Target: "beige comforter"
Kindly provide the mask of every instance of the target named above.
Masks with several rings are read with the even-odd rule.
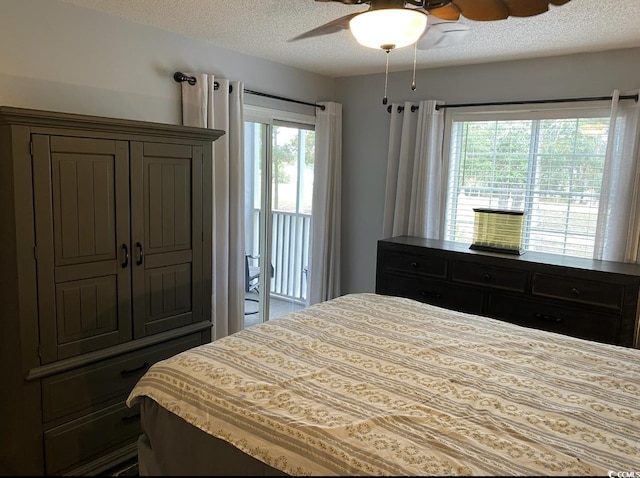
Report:
[[[154,365],[137,384],[126,403],[130,404],[144,394],[190,423],[275,468],[293,475],[605,475],[609,472],[640,472],[640,350],[601,344],[525,328],[495,320],[447,310],[406,299],[370,294],[352,294],[261,324],[206,345],[202,345]]]

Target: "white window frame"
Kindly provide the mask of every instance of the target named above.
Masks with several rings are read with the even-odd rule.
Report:
[[[611,105],[610,101],[595,101],[587,103],[561,103],[540,104],[533,107],[529,105],[514,105],[508,106],[504,105],[465,107],[447,109],[445,113],[445,121],[443,145],[443,171],[447,171],[443,176],[441,203],[444,205],[442,211],[440,236],[446,240],[447,214],[449,206],[449,183],[451,171],[451,145],[453,124],[457,122],[474,121],[495,121],[528,120],[563,119],[602,117],[609,117]]]
[[[243,127],[245,122],[261,123],[267,125],[267,136],[270,140],[266,142],[267,154],[271,158],[271,145],[272,130],[274,126],[290,126],[302,129],[309,129],[315,131],[316,119],[315,115],[309,115],[253,105],[245,104],[243,108]],[[268,270],[267,258],[271,255],[266,251],[271,251],[272,243],[270,232],[272,228],[271,214],[261,214],[259,227],[260,259],[260,266],[262,270]],[[262,170],[264,175],[261,190],[260,202],[264,210],[271,211],[272,207],[272,168],[267,168],[262,165]],[[259,290],[260,315],[264,321],[269,321],[270,274],[264,274],[261,279],[262,285]]]
[[[291,112],[258,106],[245,104],[243,109],[244,121],[257,122],[273,125],[278,122],[293,123],[299,125],[308,125],[315,128],[316,118],[314,115],[310,115]]]

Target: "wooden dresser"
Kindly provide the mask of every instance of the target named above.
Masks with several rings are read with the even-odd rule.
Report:
[[[96,474],[136,454],[136,441],[141,432],[138,412],[123,403],[135,383],[152,363],[211,340],[212,170],[212,144],[223,131],[146,122],[0,107],[0,312],[0,363],[3,391],[0,395],[0,474],[27,475]]]
[[[568,257],[557,255],[527,252],[519,256],[470,250],[466,244],[404,236],[378,241],[377,258],[376,293],[406,297],[443,307],[486,316],[518,324],[596,341],[626,346],[637,345],[636,324],[640,286],[640,265]]]

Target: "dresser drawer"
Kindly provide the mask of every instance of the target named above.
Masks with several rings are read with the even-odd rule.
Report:
[[[610,283],[569,278],[547,274],[536,273],[533,276],[532,294],[535,295],[560,299],[575,302],[606,307],[617,310],[622,310],[624,294],[624,287],[620,285]]]
[[[105,452],[136,441],[141,433],[139,405],[129,409],[124,402],[110,406],[81,418],[48,430],[44,432],[44,444],[46,471],[49,475],[56,474],[72,466],[76,466],[101,455]]]
[[[414,299],[429,304],[470,313],[481,313],[483,308],[484,294],[481,290],[457,285],[454,287],[448,282],[435,279],[423,278],[413,278],[406,276],[387,273],[384,277],[382,283],[383,288],[381,293]]]
[[[42,380],[42,397],[43,419],[46,422],[100,403],[123,394],[128,394],[151,364],[201,344],[201,337],[199,333],[183,337],[125,354],[121,356],[103,361],[46,378]]]
[[[528,275],[527,272],[512,269],[461,261],[454,261],[452,268],[452,280],[462,282],[481,285],[485,287],[490,287],[520,292],[524,292],[526,288]]]
[[[384,268],[387,270],[392,270],[404,272],[408,272],[440,278],[445,278],[447,274],[447,258],[440,256],[427,256],[396,252],[388,252],[385,257]]]
[[[586,307],[560,306],[540,300],[530,300],[493,294],[490,300],[489,309],[489,315],[500,319],[520,325],[606,343],[618,343],[620,319],[617,315],[604,312],[600,313]]]
[[[464,243],[407,236],[399,236],[378,241],[376,280],[376,292],[412,298],[439,306],[492,317],[519,324],[602,342],[626,346],[639,346],[637,335],[637,311],[639,307],[640,269],[638,265],[528,251],[521,256],[473,251]]]

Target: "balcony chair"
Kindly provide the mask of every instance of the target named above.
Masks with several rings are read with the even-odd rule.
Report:
[[[251,292],[258,292],[260,272],[260,267],[255,265],[251,265],[250,261],[257,261],[260,257],[257,255],[245,254],[245,294]],[[258,302],[260,301],[255,298],[249,298],[245,296],[245,301]],[[274,278],[274,268],[272,264],[270,267],[270,276]],[[245,315],[256,314],[259,311],[245,312]]]

